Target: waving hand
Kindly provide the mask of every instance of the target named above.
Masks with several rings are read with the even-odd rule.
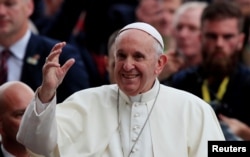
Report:
[[[49,102],[52,99],[56,92],[56,90],[58,87],[62,82],[65,76],[72,65],[74,64],[75,60],[72,58],[68,60],[61,66],[59,63],[59,58],[63,48],[66,44],[65,42],[59,42],[61,43],[57,43],[52,49],[49,55],[46,59],[46,61],[43,67],[43,79],[42,84],[38,90],[38,94],[40,99],[43,103]]]

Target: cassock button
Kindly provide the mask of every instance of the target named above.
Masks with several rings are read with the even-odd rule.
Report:
[[[136,124],[133,128],[133,130],[135,130],[139,129],[139,126],[137,125]]]
[[[135,142],[136,141],[136,137],[132,138],[132,141]]]
[[[134,153],[139,150],[135,148],[132,150],[132,153]]]
[[[134,116],[135,118],[141,116],[139,115],[141,114],[138,113],[134,114]]]

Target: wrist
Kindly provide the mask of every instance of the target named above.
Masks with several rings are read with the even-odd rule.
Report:
[[[42,103],[47,103],[51,101],[55,95],[56,92],[54,91],[45,90],[41,85],[38,89],[38,97]]]

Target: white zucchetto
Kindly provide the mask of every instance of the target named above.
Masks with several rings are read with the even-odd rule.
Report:
[[[164,43],[162,37],[158,31],[152,26],[146,23],[142,22],[134,22],[136,23],[132,23],[127,25],[120,30],[118,34],[119,34],[124,31],[130,29],[136,29],[141,30],[147,33],[157,40],[160,44],[163,49],[164,47]]]

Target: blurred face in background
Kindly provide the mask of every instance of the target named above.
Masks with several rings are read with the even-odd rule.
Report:
[[[241,10],[242,11],[244,15],[246,15],[250,16],[250,0],[230,0],[232,1],[239,5]],[[219,2],[224,0],[214,0],[211,2]]]
[[[163,37],[169,36],[171,33],[171,27],[174,13],[181,4],[183,2],[180,0],[141,0],[139,5],[136,11],[136,15],[139,21],[142,21],[150,24],[156,28],[160,33]]]
[[[22,36],[26,31],[28,27],[29,16],[32,14],[33,10],[33,1],[29,0],[0,0],[0,40],[4,41],[9,40],[13,41],[17,40],[22,37]]]
[[[0,110],[1,108],[0,115],[0,134],[1,134],[4,141],[8,141],[7,140],[12,142],[16,141],[16,135],[18,131],[21,121],[23,115],[28,105],[32,99],[34,95],[34,92],[29,87],[17,84],[13,84],[6,86],[6,88],[5,89],[0,91],[1,95],[0,96]]]
[[[179,52],[183,53],[184,56],[190,57],[201,53],[201,49],[200,32],[200,27],[201,23],[200,20],[201,14],[203,9],[199,8],[193,8],[185,11],[179,15],[178,16],[174,22],[173,33],[174,39],[175,37],[176,46]]]
[[[221,72],[226,72],[226,73],[231,70],[234,66],[238,59],[239,53],[243,45],[244,36],[239,30],[238,24],[238,20],[235,18],[223,18],[225,19],[211,20],[207,20],[203,21],[202,28],[202,44],[203,48],[202,49],[204,62],[206,65],[207,69],[216,74],[221,74]]]
[[[65,0],[44,0],[45,6],[45,14],[48,16],[54,16],[59,10],[61,6],[64,1]]]
[[[248,15],[249,17],[250,13],[250,0],[233,0],[235,3],[236,1],[237,5],[238,3],[244,15]]]

